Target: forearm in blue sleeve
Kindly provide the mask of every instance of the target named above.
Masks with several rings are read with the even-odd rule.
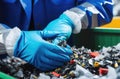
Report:
[[[73,22],[75,26],[74,31],[72,32],[76,33],[79,33],[80,30],[78,29],[85,28],[90,28],[103,25],[108,23],[111,22],[113,15],[113,1],[111,0],[82,0],[85,1],[81,3],[83,4],[79,4],[79,5],[64,12],[64,14],[66,14]]]

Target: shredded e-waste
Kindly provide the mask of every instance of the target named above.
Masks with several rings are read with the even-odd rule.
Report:
[[[72,51],[73,51],[73,55],[71,56],[71,60],[69,62],[65,63],[65,65],[56,69],[52,71],[46,72],[42,72],[38,69],[22,60],[18,58],[14,57],[9,57],[9,56],[3,59],[0,59],[0,71],[10,75],[18,79],[120,79],[120,44],[117,44],[117,45],[109,47],[104,47],[101,49],[97,51],[90,51],[92,50],[84,47],[84,46],[80,48],[76,48],[75,46],[71,47]]]

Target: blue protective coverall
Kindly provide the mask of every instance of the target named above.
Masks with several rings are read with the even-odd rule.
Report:
[[[91,28],[95,26],[100,26],[104,24],[108,23],[112,20],[113,14],[112,15],[113,4],[112,0],[0,0],[0,42],[1,50],[0,54],[4,49],[9,55],[13,55],[22,59],[33,65],[43,71],[51,70],[63,65],[66,62],[70,60],[70,57],[69,57],[72,53],[69,46],[65,47],[66,48],[61,47],[56,44],[57,41],[57,43],[62,40],[67,40],[70,36],[72,32],[75,33],[79,33],[82,27],[83,28]],[[49,43],[45,40],[49,38],[50,39],[54,39],[53,43]],[[27,31],[33,27],[35,31]]]

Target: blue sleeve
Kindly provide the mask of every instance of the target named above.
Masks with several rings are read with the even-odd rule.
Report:
[[[89,28],[95,27],[96,26],[100,26],[108,23],[111,22],[111,21],[113,17],[113,1],[111,0],[77,0],[77,4],[78,4],[77,6],[69,10],[71,12],[72,12],[76,13],[79,17],[81,21],[82,27]]]
[[[5,24],[0,23],[0,30],[6,29],[10,29],[10,27]]]

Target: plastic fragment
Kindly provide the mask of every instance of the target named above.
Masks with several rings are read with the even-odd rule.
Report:
[[[99,54],[99,52],[95,51],[97,52],[90,52],[90,56],[94,58],[98,56]]]

